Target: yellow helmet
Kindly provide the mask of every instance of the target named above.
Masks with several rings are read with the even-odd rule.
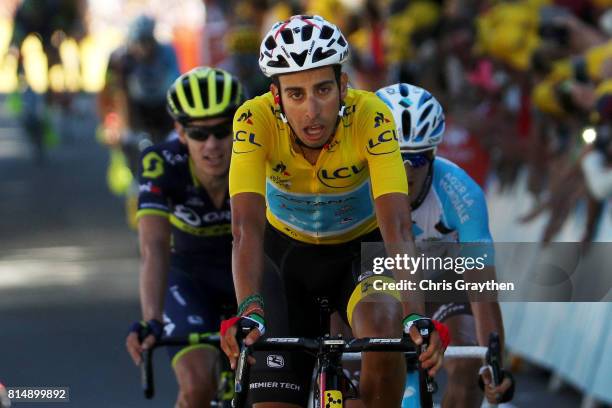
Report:
[[[221,69],[206,67],[197,67],[178,77],[167,92],[167,109],[171,116],[178,122],[185,123],[195,120],[222,117],[232,117],[244,100],[244,94],[240,82],[229,73]]]

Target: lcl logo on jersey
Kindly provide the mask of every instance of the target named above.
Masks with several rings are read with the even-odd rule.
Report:
[[[248,134],[248,137],[246,131],[240,130],[234,133],[234,135],[232,148],[233,152],[238,154],[247,153],[254,151],[261,146],[256,140],[256,135],[253,133]]]
[[[397,142],[398,142],[398,138],[395,129],[390,129],[385,131],[378,135],[377,139],[369,138],[366,148],[369,153],[373,155],[377,155],[388,154],[398,150],[399,146]]]
[[[365,169],[365,165],[360,166],[356,165],[349,166],[333,169],[320,169],[317,174],[319,181],[323,184],[331,188],[345,188],[354,184],[361,179],[357,176]]]

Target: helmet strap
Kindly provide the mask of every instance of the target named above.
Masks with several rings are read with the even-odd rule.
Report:
[[[429,166],[428,173],[424,182],[424,184],[415,201],[411,205],[411,210],[415,210],[420,207],[420,206],[424,201],[430,191],[433,179],[433,164],[435,157],[430,160],[428,166]]]

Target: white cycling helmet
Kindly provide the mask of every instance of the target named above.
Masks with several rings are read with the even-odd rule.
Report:
[[[349,50],[347,41],[337,27],[319,16],[296,15],[287,20],[275,23],[261,42],[259,63],[260,68],[265,75],[269,77],[276,75],[302,71],[328,65],[341,64],[347,59]]]
[[[425,89],[405,83],[398,83],[380,89],[376,92],[377,96],[387,104],[391,110],[396,124],[399,138],[400,150],[408,152],[421,152],[435,148],[442,140],[445,127],[445,119],[443,109],[439,102]]]

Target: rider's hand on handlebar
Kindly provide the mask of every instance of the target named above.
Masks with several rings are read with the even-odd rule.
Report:
[[[504,371],[504,376],[501,384],[494,386],[492,382],[492,378],[490,370],[481,370],[481,378],[484,385],[484,389],[485,397],[490,404],[498,404],[502,402],[507,402],[512,399],[513,393],[509,391],[512,388],[514,381],[513,377],[507,372]]]
[[[227,356],[229,360],[231,368],[235,369],[238,356],[240,352],[240,348],[237,339],[238,330],[240,329],[247,333],[244,337],[244,341],[245,345],[249,346],[253,344],[262,336],[265,331],[265,321],[261,315],[255,313],[244,316],[236,317],[223,321],[221,325],[221,347]],[[249,364],[255,364],[255,359],[250,355],[248,359]]]
[[[450,342],[449,332],[447,327],[443,323],[415,314],[411,314],[403,319],[404,332],[408,334],[416,345],[419,346],[423,343],[423,339],[421,335],[420,328],[428,328],[429,334],[429,344],[426,350],[420,353],[419,360],[422,368],[428,370],[428,375],[433,377],[442,365],[445,350]]]
[[[420,354],[419,361],[422,368],[428,370],[428,374],[433,378],[442,365],[445,348],[441,342],[439,334],[435,331],[430,335],[430,339],[428,347],[426,351]],[[408,334],[412,340],[417,346],[423,343],[423,340],[416,326],[414,324],[410,329]]]
[[[141,353],[145,350],[151,349],[157,340],[161,337],[163,330],[163,324],[157,320],[153,319],[146,322],[145,321],[135,322],[130,326],[129,334],[126,339],[126,347],[128,352],[136,365],[140,364],[142,360]]]

